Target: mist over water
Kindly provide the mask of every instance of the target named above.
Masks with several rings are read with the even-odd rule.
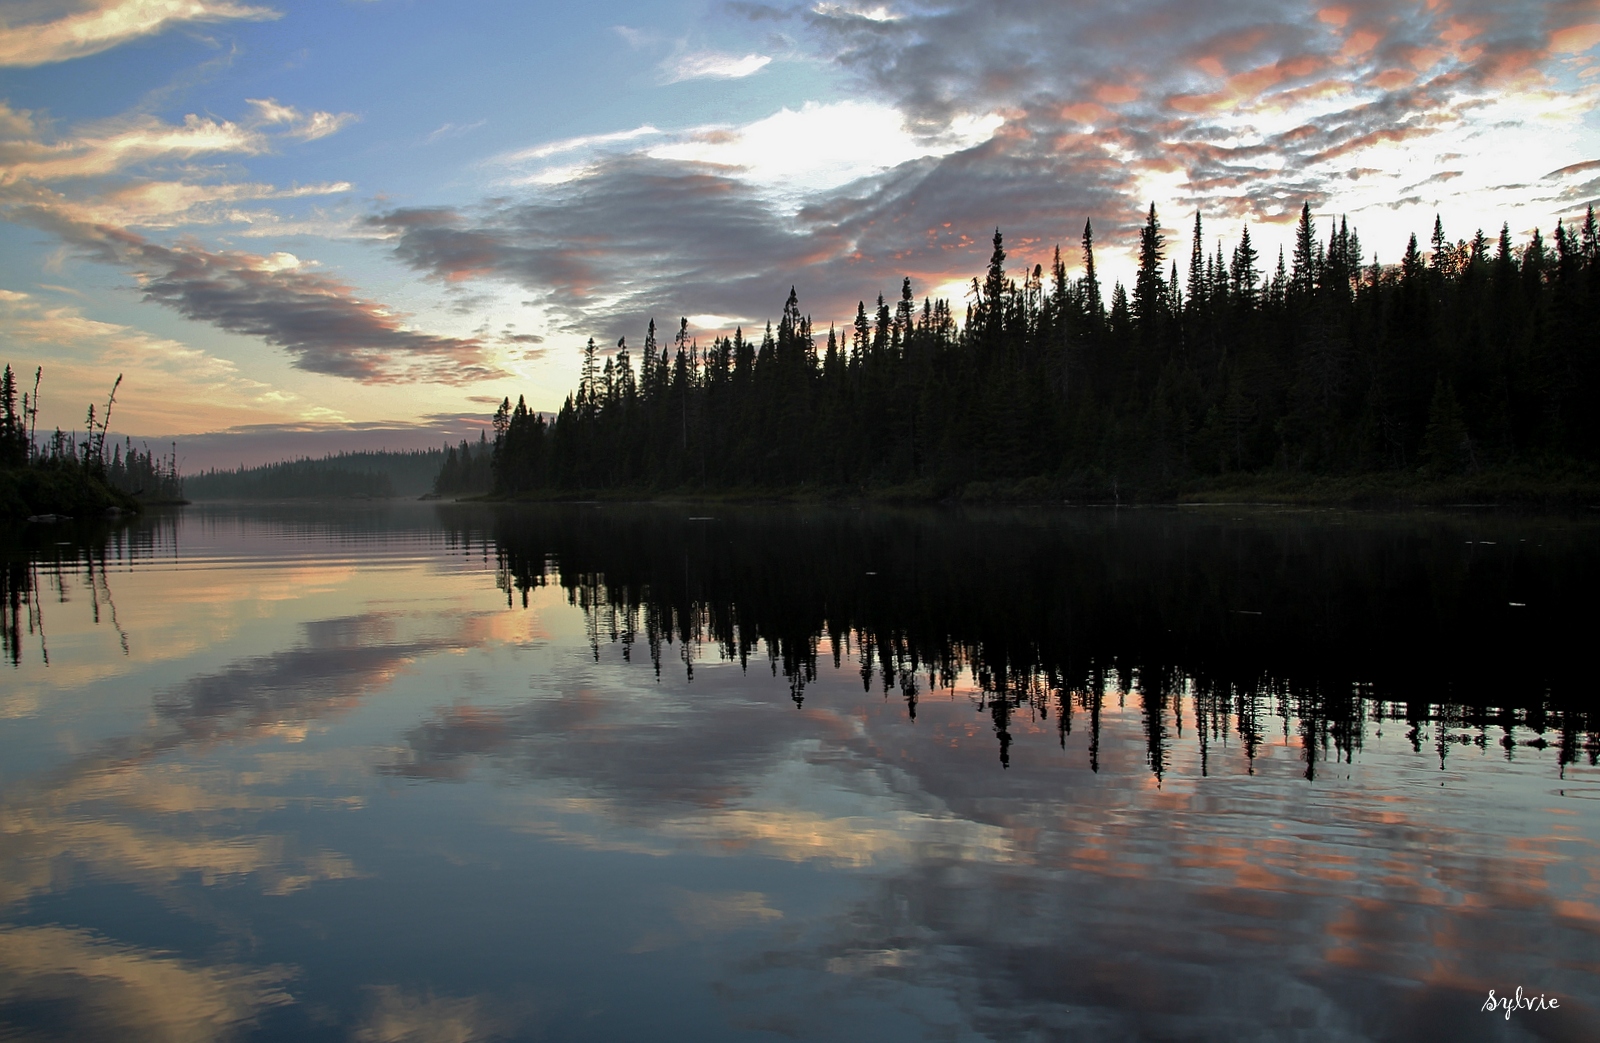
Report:
[[[193,508],[114,529],[31,527],[7,537],[3,578],[5,682],[0,695],[0,1034],[23,1039],[1286,1039],[1579,1039],[1600,1029],[1599,710],[1590,667],[1600,566],[1600,518],[1461,511],[1409,514],[1248,509],[943,511],[585,505],[515,508],[380,504]],[[1558,1010],[1486,1013],[1485,996],[1559,996]]]

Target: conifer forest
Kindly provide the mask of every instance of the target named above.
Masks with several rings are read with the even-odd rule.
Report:
[[[1246,229],[1232,249],[1208,248],[1203,216],[1196,214],[1183,270],[1152,205],[1139,235],[1134,285],[1105,288],[1096,272],[1094,228],[1086,222],[1075,264],[1057,247],[1052,265],[1010,270],[999,229],[986,273],[973,281],[961,315],[948,301],[918,297],[908,277],[893,299],[862,300],[849,327],[816,329],[792,288],[777,323],[754,337],[741,329],[703,346],[689,336],[687,319],[670,336],[651,322],[637,357],[624,338],[608,356],[590,339],[578,386],[552,420],[508,398],[494,416],[493,483],[498,494],[593,490],[919,489],[934,496],[985,482],[1029,493],[1159,491],[1194,478],[1271,472],[1322,476],[1388,472],[1443,477],[1506,467],[1588,469],[1600,458],[1600,239],[1592,206],[1583,220],[1514,240],[1510,229],[1451,241],[1438,219],[1426,242],[1414,235],[1397,265],[1364,254],[1357,231],[1344,219],[1320,230],[1304,206],[1290,257],[1262,258]]]

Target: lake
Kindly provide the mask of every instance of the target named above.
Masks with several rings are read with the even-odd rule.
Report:
[[[453,1043],[475,1040],[1572,1040],[1600,1038],[1600,711],[1594,663],[1600,604],[1600,517],[1463,510],[1405,514],[1251,508],[938,510],[584,504],[521,508],[384,503],[191,507],[122,525],[30,526],[5,537],[0,593],[0,1040],[316,1040]]]

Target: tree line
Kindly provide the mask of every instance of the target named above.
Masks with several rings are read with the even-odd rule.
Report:
[[[358,451],[327,454],[320,458],[307,457],[233,469],[212,468],[189,475],[185,480],[189,495],[196,499],[320,499],[383,498],[420,495],[428,491],[448,458],[445,448],[406,451]]]
[[[140,503],[181,500],[183,492],[175,457],[159,458],[146,446],[138,450],[128,438],[122,444],[112,443],[107,454],[110,418],[123,377],[118,375],[103,410],[90,403],[81,440],[78,432],[65,432],[58,427],[41,442],[37,433],[42,367],[36,368],[32,391],[19,393],[19,381],[10,364],[0,374],[0,517],[20,518],[43,514],[97,513],[108,508],[136,511]]]
[[[1115,283],[1107,296],[1096,271],[1093,225],[1086,221],[1075,275],[1057,247],[1052,264],[1010,271],[999,229],[986,273],[972,282],[963,316],[945,300],[918,299],[907,277],[896,300],[861,301],[851,327],[816,331],[791,288],[778,323],[752,339],[741,329],[702,348],[683,321],[667,343],[650,322],[636,366],[625,338],[605,357],[591,338],[577,387],[552,419],[507,398],[494,415],[493,484],[501,495],[543,490],[916,487],[940,495],[988,482],[1015,492],[1158,490],[1192,478],[1271,471],[1304,474],[1421,473],[1441,477],[1509,466],[1592,466],[1600,452],[1600,240],[1592,206],[1582,222],[1515,242],[1509,229],[1451,241],[1437,218],[1426,251],[1413,234],[1398,265],[1365,260],[1358,234],[1343,218],[1321,230],[1303,206],[1292,252],[1264,261],[1245,229],[1231,251],[1209,248],[1201,214],[1194,217],[1187,270],[1181,274],[1152,204],[1139,235],[1134,284]]]

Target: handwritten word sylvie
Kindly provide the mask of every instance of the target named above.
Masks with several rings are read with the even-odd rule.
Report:
[[[1517,1010],[1542,1011],[1559,1009],[1559,1000],[1555,997],[1548,998],[1542,993],[1536,998],[1524,995],[1523,988],[1518,985],[1514,996],[1503,996],[1497,998],[1493,989],[1488,990],[1488,996],[1481,1010],[1486,1011],[1503,1010],[1505,1019],[1509,1021],[1511,1014]]]

